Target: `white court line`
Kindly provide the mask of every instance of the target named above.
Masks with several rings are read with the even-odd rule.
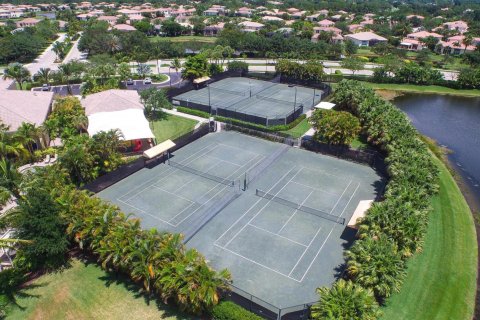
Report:
[[[336,207],[343,196],[350,185],[351,185],[352,181],[351,179],[349,183],[340,196],[337,200],[337,201],[334,206],[330,211],[329,213],[332,214],[333,211]]]
[[[187,219],[195,213],[201,208],[203,207],[212,200],[213,200],[214,197],[225,190],[225,189],[229,187],[230,186],[225,186],[221,189],[211,197],[204,203],[198,208],[196,209],[191,213],[179,222],[178,221],[177,226],[184,222]],[[240,170],[245,166],[251,161],[255,159],[251,159],[250,161],[245,164],[241,167],[237,169],[231,174],[228,176],[227,177],[227,178],[234,174],[239,170]],[[207,192],[204,194],[208,194],[213,190],[219,186],[219,184],[217,184],[213,187]],[[177,217],[180,213],[178,214],[169,220],[170,221],[171,221]],[[263,156],[260,160],[255,163],[256,165],[259,161],[263,160]]]
[[[317,190],[323,193],[325,193],[336,196],[340,196],[339,195],[325,190],[321,188],[314,187],[301,183],[300,183],[296,181],[293,181],[291,182],[302,186],[307,187],[311,189]]]
[[[268,201],[246,224],[225,244],[225,248],[226,247],[243,231],[245,227],[253,221],[267,206],[267,205],[271,203],[271,200],[268,200]],[[299,171],[291,178],[290,179],[274,196],[277,196],[289,183],[298,173],[302,171],[303,167],[301,167]]]
[[[248,224],[248,225],[257,229],[279,237],[304,247],[307,247],[307,245],[301,243],[286,237],[270,231],[252,224]]]
[[[237,164],[233,162],[222,159],[214,156],[208,155],[206,157],[221,161],[222,162],[228,163],[236,166],[242,166],[239,164]]]
[[[315,240],[319,233],[322,228],[321,226],[317,231],[314,236],[311,240],[307,247],[306,247],[304,251],[297,261],[293,268],[291,270],[288,275],[289,277],[298,265],[301,260],[312,244],[314,240]]]
[[[215,243],[223,237],[229,231],[251,210],[264,198],[259,198],[256,202],[237,219],[218,239],[213,242]],[[294,166],[279,179],[269,190],[270,191],[284,179],[284,177],[288,175],[295,167],[296,166]]]
[[[235,146],[223,144],[224,143],[218,143],[218,145],[224,146],[230,148],[236,149],[240,151],[239,152],[244,154],[247,153],[254,154],[255,156],[262,155],[262,154],[255,152],[247,150],[245,150]]]
[[[159,187],[154,184],[152,185],[151,186],[164,192],[168,194],[170,194],[174,196],[187,201],[191,203],[193,203],[195,202],[189,199],[179,195],[163,189]]]
[[[297,210],[296,208],[294,212],[284,224],[282,227],[277,233],[280,233],[290,221],[296,214],[298,212],[298,208]],[[300,205],[302,206],[311,195],[313,193],[313,189],[303,201]]]
[[[273,269],[258,262],[244,256],[227,248],[221,246],[214,243],[214,247],[215,246],[231,253],[248,261],[262,267],[278,274],[295,281],[300,283],[302,281],[300,281],[274,269]]]
[[[323,174],[326,175],[327,175],[343,180],[347,181],[349,178],[344,177],[330,173],[327,172],[323,170],[317,170],[310,168],[305,168],[305,170]]]
[[[159,176],[157,176],[150,179],[149,179],[132,190],[124,194],[118,198],[116,199],[122,198],[129,194],[130,193],[135,190],[138,190],[140,187],[145,186],[145,187],[135,194],[124,201],[128,201],[145,190],[151,186],[151,184],[147,186],[145,185],[148,183],[154,180],[159,178]],[[214,150],[217,146],[214,146],[214,145],[214,143],[212,143],[192,154],[191,156],[187,157],[184,161],[191,158],[192,157],[201,151],[212,146],[213,146],[215,147],[214,148],[210,151]],[[180,169],[175,169],[171,171],[165,176],[160,176],[160,179],[154,182],[155,183],[162,181],[167,177]],[[201,154],[195,158],[190,161],[185,162],[188,164],[198,159],[205,154]],[[167,169],[171,169],[167,166],[166,170]]]
[[[323,248],[325,244],[329,238],[336,226],[336,224],[334,224],[334,225],[329,233],[327,237],[324,241],[322,245],[308,267],[301,279],[300,282],[302,282],[304,278],[307,274],[314,262]],[[341,217],[345,211],[349,204],[353,198],[353,197],[357,191],[360,185],[360,183],[359,182],[356,188],[352,194],[349,200],[345,206],[340,216],[338,217]]]
[[[133,208],[136,210],[140,211],[152,217],[169,225],[173,227],[176,227],[176,225],[174,225],[166,221],[151,214],[135,206],[125,202],[125,201],[118,199],[116,199],[120,202],[124,203],[124,204]]]

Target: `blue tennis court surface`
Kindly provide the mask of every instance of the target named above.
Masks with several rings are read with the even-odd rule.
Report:
[[[221,132],[209,134],[175,152],[171,160],[175,165],[162,164],[150,169],[145,168],[97,194],[120,206],[123,210],[141,218],[143,227],[185,233],[188,247],[194,247],[204,254],[215,269],[228,268],[232,273],[235,286],[279,308],[307,303],[317,300],[315,289],[320,286],[330,285],[341,270],[344,249],[352,240],[344,221],[348,222],[360,200],[373,200],[382,186],[381,177],[370,167],[232,132]],[[243,189],[246,180],[248,188]]]

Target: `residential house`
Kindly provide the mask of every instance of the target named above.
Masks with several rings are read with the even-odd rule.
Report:
[[[376,34],[372,32],[357,32],[359,33],[350,34],[345,36],[345,38],[350,40],[354,42],[357,46],[365,47],[369,47],[375,45],[376,43],[383,42],[387,42],[387,39]]]
[[[296,12],[292,14],[291,13],[291,18],[298,20],[303,18],[305,16],[306,12],[307,11],[300,11]]]
[[[262,16],[262,21],[267,22],[272,21],[276,21],[283,22],[285,21],[281,18],[274,16],[264,16],[263,18]]]
[[[421,50],[425,47],[422,41],[421,40],[428,37],[433,37],[439,40],[443,39],[442,38],[442,35],[436,33],[424,31],[420,31],[420,32],[411,33],[407,35],[407,37],[402,40],[400,44],[400,48],[408,50],[416,51],[420,51]]]
[[[118,10],[118,13],[126,16],[130,20],[142,20],[143,18],[141,11],[137,10],[125,9],[120,9],[122,10]]]
[[[34,124],[38,126],[42,125],[51,111],[54,93],[50,92],[23,91],[17,90],[0,90],[0,118],[3,123],[8,126],[10,131],[14,132],[20,127],[23,122]]]
[[[225,23],[221,22],[214,25],[206,26],[204,30],[204,35],[207,36],[216,36],[224,29]]]
[[[114,16],[101,16],[97,18],[99,19],[97,20],[102,21],[106,21],[111,26],[115,25],[117,23],[118,17]]]
[[[247,17],[251,17],[253,13],[253,9],[245,7],[241,7],[243,8],[240,8],[234,13],[238,16]]]
[[[214,5],[202,13],[206,16],[218,16],[225,15],[226,11],[226,6]]]
[[[472,52],[476,50],[476,46],[474,45],[470,45],[466,47],[465,46],[461,41],[439,41],[436,46],[435,51],[440,54],[444,54],[459,55],[463,54],[466,52]]]
[[[112,29],[124,32],[130,32],[138,30],[134,27],[130,25],[126,24],[117,24],[113,26]]]
[[[260,23],[249,21],[245,21],[238,24],[242,29],[242,31],[247,32],[256,32],[262,29],[265,25]]]
[[[445,28],[452,31],[456,31],[460,33],[461,34],[465,33],[468,29],[468,25],[466,22],[459,20],[458,21],[448,22],[444,23],[443,26]]]
[[[348,25],[348,27],[347,27],[349,31],[349,32],[354,33],[358,32],[363,30],[363,26],[359,24],[350,24],[352,25]]]
[[[335,24],[336,23],[327,19],[325,19],[320,21],[316,24],[320,27],[333,27]]]
[[[424,20],[425,18],[424,16],[418,15],[408,15],[407,14],[406,19],[409,20],[416,18],[420,20]]]
[[[26,18],[16,22],[16,24],[17,28],[32,27],[36,26],[41,20],[34,18]]]

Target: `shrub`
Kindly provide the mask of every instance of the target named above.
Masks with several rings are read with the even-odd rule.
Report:
[[[248,63],[247,63],[243,61],[229,61],[227,64],[227,70],[230,71],[239,72],[243,74],[247,73],[248,71]]]
[[[332,288],[324,287],[316,289],[320,299],[319,303],[312,306],[312,310],[311,319],[353,319],[370,320],[377,319],[381,313],[372,291],[355,284],[352,282],[341,279],[333,284]]]
[[[325,141],[330,144],[339,145],[349,145],[358,134],[360,130],[360,124],[358,118],[345,111],[323,110],[320,109],[315,111],[309,120],[316,132],[314,137],[316,140]]]
[[[219,304],[213,308],[212,312],[212,316],[214,320],[261,320],[262,318],[252,313],[230,301],[224,301]]]

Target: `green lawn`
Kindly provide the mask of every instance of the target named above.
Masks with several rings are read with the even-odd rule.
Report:
[[[408,274],[400,293],[395,295],[388,300],[388,304],[383,310],[384,314],[382,320],[400,319],[411,320],[442,319],[457,320],[472,319],[475,302],[477,267],[477,248],[476,235],[472,216],[465,200],[453,178],[445,166],[438,159],[437,161],[441,172],[440,177],[440,192],[432,201],[433,210],[427,232],[423,252],[410,260],[408,264]]]
[[[173,115],[167,114],[163,119],[155,121],[151,124],[152,130],[155,136],[158,143],[162,142],[168,139],[175,139],[193,130],[197,122],[197,121],[190,119]]]
[[[365,138],[360,136],[357,136],[350,144],[351,147],[357,149],[364,149],[368,147],[369,146]]]
[[[304,135],[311,127],[310,123],[309,123],[307,118],[306,118],[303,120],[296,126],[291,129],[284,131],[280,131],[287,134],[295,138],[298,138]]]
[[[426,93],[446,94],[453,95],[466,96],[470,96],[475,97],[480,96],[480,90],[476,89],[454,89],[446,87],[441,86],[429,85],[424,86],[420,85],[406,84],[383,84],[367,82],[362,82],[363,84],[374,89],[383,90],[387,90],[403,92]]]
[[[194,36],[189,36],[169,37],[160,37],[156,36],[158,37],[151,37],[148,39],[152,42],[170,41],[173,42],[198,42],[211,43],[215,43],[216,39],[216,37],[212,37]]]
[[[51,320],[76,319],[194,319],[182,315],[174,309],[159,303],[154,300],[149,301],[138,291],[138,287],[127,280],[121,281],[116,281],[115,277],[106,273],[95,264],[86,265],[78,260],[74,259],[70,268],[61,272],[45,275],[34,281],[30,288],[21,290],[17,297],[17,306],[9,306],[7,319],[47,319]]]

